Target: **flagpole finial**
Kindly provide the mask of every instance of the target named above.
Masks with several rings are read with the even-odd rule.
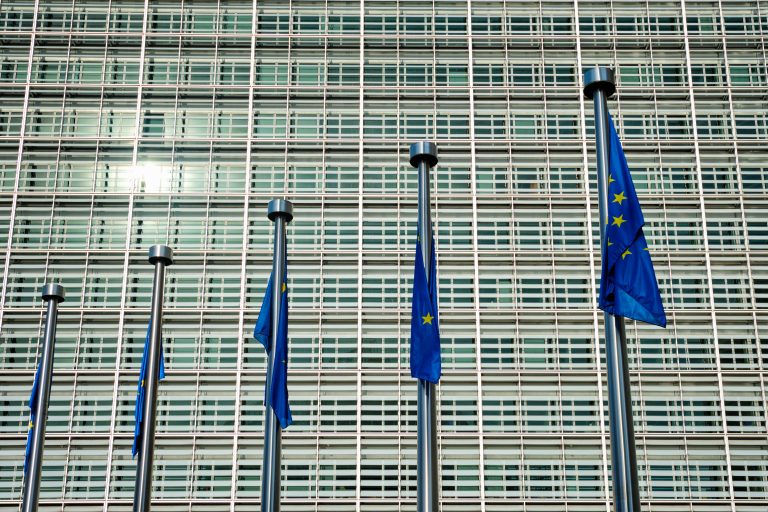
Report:
[[[595,90],[600,89],[604,91],[607,97],[611,96],[616,92],[615,77],[614,70],[608,67],[595,66],[586,70],[584,74],[584,96],[592,100]]]
[[[65,300],[65,291],[64,287],[58,284],[52,283],[47,283],[41,288],[41,293],[43,300],[54,300],[57,302],[61,302]]]
[[[268,218],[274,222],[278,216],[282,216],[286,218],[287,222],[293,221],[293,205],[290,201],[283,199],[273,199],[268,204]]]
[[[148,259],[151,264],[154,264],[161,260],[166,266],[173,264],[173,250],[169,247],[165,245],[154,245],[150,247],[148,255]]]
[[[414,167],[418,167],[420,161],[426,160],[428,167],[434,167],[438,162],[438,153],[436,144],[435,143],[425,140],[411,144],[410,149],[410,164]]]

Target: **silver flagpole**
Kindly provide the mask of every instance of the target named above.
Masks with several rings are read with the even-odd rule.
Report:
[[[38,389],[38,398],[34,412],[35,423],[33,429],[26,478],[25,476],[22,512],[37,512],[38,505],[45,431],[52,379],[54,350],[58,309],[58,303],[63,301],[65,297],[65,289],[59,284],[45,284],[42,289],[42,297],[47,303],[47,311],[42,355],[40,363]]]
[[[437,512],[439,508],[439,484],[436,412],[436,388],[434,383],[419,379],[417,386],[417,512]],[[410,145],[410,164],[418,169],[418,203],[419,237],[421,242],[422,256],[427,279],[429,279],[431,267],[432,231],[430,205],[430,169],[438,164],[437,145],[428,141],[422,141]]]
[[[268,218],[275,223],[272,277],[272,301],[271,336],[272,344],[268,357],[265,391],[265,396],[271,396],[272,375],[275,370],[274,344],[277,336],[282,297],[281,284],[285,279],[286,241],[286,226],[293,218],[293,206],[291,202],[281,199],[274,199],[268,203]],[[279,420],[270,406],[266,404],[265,413],[265,427],[262,471],[261,512],[280,512],[280,506],[281,430]]]
[[[640,512],[640,504],[631,401],[631,394],[624,321],[623,317],[604,313],[605,325],[606,357],[610,428],[614,503],[614,512]],[[616,90],[613,69],[602,67],[595,67],[586,71],[584,77],[584,95],[594,101],[596,148],[598,181],[601,246],[604,252],[608,202],[610,135],[609,131],[607,98],[614,94]]]
[[[162,332],[162,320],[165,267],[173,263],[173,250],[165,245],[154,245],[149,250],[149,262],[155,266],[151,306],[151,316],[150,339],[145,377],[145,396],[141,429],[141,435],[135,483],[135,491],[133,507],[133,512],[149,512],[151,500],[153,460],[159,372],[160,366],[160,344]]]

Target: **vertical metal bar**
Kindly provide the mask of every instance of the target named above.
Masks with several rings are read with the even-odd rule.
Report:
[[[419,379],[417,385],[417,512],[437,512],[439,508],[439,484],[436,412],[436,387],[434,383]],[[421,243],[422,257],[427,277],[429,279],[431,268],[432,232],[430,202],[430,168],[437,164],[437,146],[427,140],[410,145],[410,164],[418,169],[418,202],[419,238]]]
[[[630,386],[624,318],[605,313],[606,356],[612,465],[612,474],[615,512],[640,512],[640,505]],[[614,74],[612,69],[596,67],[586,71],[584,79],[584,91],[586,96],[594,100],[596,148],[598,181],[601,246],[604,255],[607,224],[608,201],[610,136],[609,132],[607,98],[615,92]]]
[[[272,277],[272,313],[270,339],[272,340],[268,356],[265,390],[265,396],[270,398],[272,389],[272,376],[275,370],[275,354],[274,345],[277,335],[282,297],[282,284],[285,279],[286,245],[286,225],[293,219],[293,207],[291,202],[281,199],[273,199],[268,206],[268,216],[275,224]],[[280,512],[281,431],[279,421],[270,405],[265,402],[265,421],[264,448],[262,470],[261,512]]]
[[[45,284],[42,289],[42,297],[47,303],[47,309],[43,347],[39,370],[38,395],[34,412],[35,423],[33,427],[27,472],[24,483],[23,503],[22,512],[36,512],[38,508],[39,492],[47,415],[52,379],[58,307],[58,303],[63,301],[65,297],[65,289],[59,284]]]
[[[235,409],[232,454],[232,469],[230,512],[235,512],[238,487],[238,458],[241,427],[240,421],[244,410],[238,398],[242,395],[244,358],[245,348],[243,343],[238,343],[235,382],[235,395],[237,402]],[[238,322],[238,339],[242,341],[244,334],[244,323],[245,309],[247,302],[246,285],[248,277],[246,272],[248,255],[250,202],[247,192],[243,190],[243,229],[241,247],[240,291]],[[247,134],[252,134],[254,126],[254,115],[252,115],[254,103],[254,88],[256,73],[256,53],[258,18],[258,0],[252,0],[251,17],[252,22],[249,61],[249,81]],[[245,168],[250,170],[253,160],[253,144],[246,144],[245,155]]]
[[[149,250],[149,262],[155,266],[151,306],[151,317],[150,340],[145,378],[145,396],[141,429],[141,436],[138,457],[133,508],[133,512],[149,512],[151,500],[153,460],[159,372],[161,355],[160,344],[162,332],[162,313],[163,307],[165,267],[173,263],[173,251],[165,245],[154,245]]]

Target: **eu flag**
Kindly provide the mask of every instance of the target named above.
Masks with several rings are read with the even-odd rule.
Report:
[[[287,428],[293,421],[289,403],[287,381],[288,359],[288,305],[287,282],[287,264],[283,272],[284,277],[281,286],[282,295],[277,332],[277,341],[273,344],[272,338],[272,290],[273,284],[272,275],[270,277],[254,331],[254,336],[264,347],[268,355],[270,350],[275,350],[274,358],[275,362],[275,367],[272,373],[271,395],[267,396],[267,389],[265,385],[265,404],[271,407],[279,421],[282,429]]]
[[[135,408],[135,424],[134,439],[132,449],[132,454],[134,458],[138,450],[142,434],[141,430],[143,415],[143,409],[145,398],[145,386],[144,386],[147,370],[149,346],[150,346],[151,321],[147,329],[138,385],[137,396]],[[165,371],[162,344],[162,337],[160,343],[160,359],[159,380],[165,379]]]
[[[38,364],[28,404],[30,409],[30,418],[28,426],[28,435],[25,453],[24,470],[24,474],[27,473],[32,441],[33,434],[36,423],[36,419],[35,412],[39,398],[39,389],[40,365]]]
[[[623,151],[612,119],[609,114],[610,143],[607,224],[603,244],[603,261],[599,299],[599,307],[610,314],[630,318],[665,327],[666,318],[654,270],[643,231],[644,219]]]
[[[439,381],[441,374],[440,339],[438,320],[438,306],[436,268],[436,257],[434,239],[431,247],[430,262],[430,275],[428,283],[422,256],[421,239],[417,239],[413,286],[411,332],[410,357],[410,365],[412,377],[435,383]]]

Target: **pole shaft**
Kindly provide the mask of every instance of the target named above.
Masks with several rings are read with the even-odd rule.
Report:
[[[151,305],[150,341],[145,379],[145,399],[143,405],[143,414],[135,484],[135,491],[133,512],[149,512],[151,500],[153,462],[158,389],[159,385],[160,351],[160,344],[162,329],[162,314],[164,290],[165,261],[159,259],[154,262],[155,267]]]
[[[35,419],[30,450],[28,470],[25,480],[22,512],[38,512],[39,492],[47,415],[51,387],[58,303],[55,299],[48,300],[42,357],[40,364],[40,375],[38,385],[39,397],[34,411]]]
[[[606,360],[610,427],[614,505],[614,512],[640,512],[639,489],[633,427],[633,419],[624,318],[605,313]],[[607,98],[603,90],[597,88],[593,95],[594,107],[598,181],[601,246],[604,250],[606,238],[608,203],[610,133],[609,132]]]
[[[280,512],[280,472],[281,450],[281,428],[277,417],[268,402],[265,406],[265,422],[264,449],[262,469],[261,512]],[[275,225],[272,278],[272,302],[271,335],[272,345],[269,350],[268,357],[265,392],[267,397],[271,397],[272,387],[272,376],[275,369],[275,356],[274,343],[276,343],[282,297],[282,284],[285,278],[286,242],[286,218],[280,214],[274,218]]]
[[[437,512],[439,508],[439,486],[436,414],[436,388],[434,383],[419,379],[417,386],[417,512]],[[427,277],[429,279],[431,268],[432,232],[430,206],[429,169],[426,160],[422,159],[418,164],[418,203],[419,237],[421,243],[422,257]]]

